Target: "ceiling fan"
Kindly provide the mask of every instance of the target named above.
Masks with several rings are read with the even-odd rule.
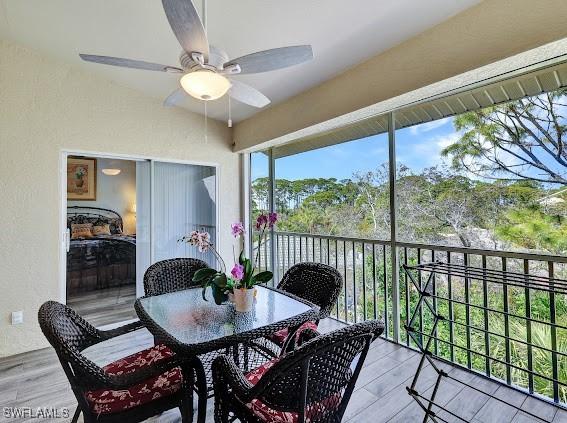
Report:
[[[225,52],[209,44],[206,33],[206,0],[203,0],[203,22],[200,18],[194,5],[191,0],[162,0],[166,16],[173,31],[183,49],[179,59],[181,66],[170,66],[135,60],[105,56],[80,54],[81,59],[91,62],[115,66],[138,69],[182,74],[180,81],[181,87],[169,95],[164,102],[164,106],[173,106],[180,103],[187,94],[198,99],[206,101],[218,99],[228,93],[230,97],[240,102],[259,108],[269,105],[270,100],[258,90],[246,84],[228,77],[239,74],[251,74],[265,72],[284,68],[309,61],[314,57],[310,44],[276,48],[257,52],[230,60]]]

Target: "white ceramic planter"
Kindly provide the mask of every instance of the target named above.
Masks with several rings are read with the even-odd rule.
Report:
[[[234,289],[234,304],[236,312],[250,312],[253,308],[255,296],[255,288],[250,289]]]

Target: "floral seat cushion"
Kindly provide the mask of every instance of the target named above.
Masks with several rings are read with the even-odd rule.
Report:
[[[299,416],[298,412],[276,410],[270,407],[258,399],[254,399],[245,406],[260,420],[267,423],[294,423],[298,422]],[[337,393],[319,402],[308,405],[306,411],[305,421],[309,423],[326,414],[328,411],[337,409],[340,404],[342,397],[341,393]],[[244,376],[252,385],[256,385],[264,374],[279,361],[279,358],[275,358],[254,369]]]
[[[280,346],[284,345],[289,335],[289,331],[288,327],[278,331],[270,335],[269,339],[273,342]],[[302,331],[306,329],[311,329],[317,331],[318,327],[316,323],[311,321],[305,323],[300,326],[296,332],[296,337],[295,341],[297,342]]]
[[[176,367],[155,377],[150,378],[143,382],[132,386],[127,389],[118,390],[102,389],[86,392],[86,398],[95,413],[100,414],[108,414],[123,411],[178,392],[182,386],[182,375],[181,368]],[[162,343],[153,347],[128,356],[102,367],[109,375],[121,375],[135,372],[145,367],[157,364],[174,356],[174,352]]]

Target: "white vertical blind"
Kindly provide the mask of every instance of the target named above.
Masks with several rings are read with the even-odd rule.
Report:
[[[139,297],[144,295],[143,284],[143,277],[146,270],[151,263],[151,191],[150,187],[151,177],[151,163],[147,161],[136,162],[136,295]]]
[[[178,242],[180,238],[194,230],[205,230],[210,233],[213,243],[216,238],[216,176],[214,167],[161,162],[154,162],[153,179],[153,215],[152,219],[153,231],[153,260],[158,261],[170,258],[181,257],[193,257],[203,259],[212,266],[216,266],[216,262],[212,253],[201,253],[194,247]]]

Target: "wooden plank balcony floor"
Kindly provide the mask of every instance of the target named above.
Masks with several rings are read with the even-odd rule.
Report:
[[[419,357],[415,351],[380,339],[374,343],[369,353],[344,419],[348,423],[421,422],[424,414],[404,389],[410,383],[415,371]],[[72,415],[76,406],[76,402],[56,356],[51,347],[6,358],[0,360],[0,407],[68,407]],[[460,384],[445,380],[438,393],[438,400],[449,409],[473,422],[523,423],[537,421],[527,415]],[[496,392],[498,396],[554,423],[567,423],[567,411],[501,385],[450,366],[445,365],[445,369],[472,383],[477,387],[488,392]],[[148,331],[142,330],[94,347],[87,353],[96,363],[104,364],[153,345],[153,339]],[[435,374],[430,366],[424,369],[418,389],[429,394],[433,386]],[[168,423],[181,422],[178,410],[171,410],[147,421],[151,422]],[[325,319],[320,326],[321,331],[329,331],[339,328],[343,324],[331,319]],[[0,414],[0,420],[15,422],[42,421],[37,419],[5,419],[3,410]],[[213,422],[212,403],[210,400],[207,422]],[[453,421],[450,415],[440,415],[448,421]],[[55,419],[62,422],[66,419]]]
[[[92,324],[96,326],[101,326],[131,319],[137,318],[134,308],[134,303],[136,299],[136,289],[134,285],[125,285],[121,287],[112,287],[88,292],[78,293],[68,297],[67,304]]]

